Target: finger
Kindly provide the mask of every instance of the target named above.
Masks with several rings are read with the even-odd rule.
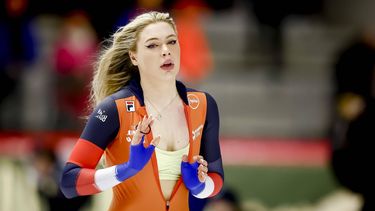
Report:
[[[203,159],[203,157],[199,155],[195,155],[197,156],[193,156],[193,160],[195,163],[195,161],[199,162],[200,159]]]
[[[184,154],[182,157],[182,161],[184,162],[188,162],[188,156]]]
[[[147,122],[147,118],[148,117],[144,116],[141,122],[141,131],[144,132],[149,128],[147,128],[148,126]]]
[[[199,164],[198,170],[203,172],[206,173],[208,172],[208,168],[204,166],[201,164],[200,166]]]
[[[199,163],[206,167],[208,166],[208,165],[207,161],[202,159]]]
[[[153,123],[155,118],[154,119],[152,115],[148,116],[150,117],[147,117],[143,123],[143,127],[141,128],[143,128],[141,132],[145,133],[149,133],[151,129],[151,127]]]
[[[150,144],[156,147],[159,143],[160,141],[161,136],[159,135],[153,139]]]
[[[199,159],[201,160],[198,160],[198,164],[199,163],[207,167],[208,165],[207,161],[203,159]]]
[[[204,172],[200,171],[198,171],[198,178],[200,182],[205,182],[206,178],[206,174]]]
[[[140,130],[141,121],[139,122],[137,123],[139,124],[137,124],[135,133],[139,132]]]
[[[150,123],[152,123],[154,119],[152,115],[151,116],[150,114],[146,120],[145,124],[148,126],[152,124]]]
[[[134,135],[132,140],[131,145],[137,145],[144,141],[144,136],[142,135],[137,135],[139,136]]]
[[[146,122],[145,121],[147,118],[146,114],[145,116],[143,116],[142,122]]]
[[[203,160],[203,156],[199,155],[198,154],[198,159],[197,157],[198,162],[201,162]]]
[[[137,126],[137,128],[133,136],[133,138],[131,142],[132,146],[133,145],[139,144],[142,137],[140,135],[140,121]]]
[[[139,122],[142,127],[144,120],[145,122],[145,116],[143,116],[141,120]]]
[[[151,121],[149,125],[150,126],[152,126],[156,119],[156,117],[153,117],[151,114],[152,118]]]

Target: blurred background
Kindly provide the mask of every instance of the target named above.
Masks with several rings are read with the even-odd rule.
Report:
[[[162,0],[92,1],[3,0],[0,4],[0,211],[79,210],[87,211],[106,210],[111,199],[111,192],[107,191],[91,197],[82,197],[67,201],[59,192],[57,183],[63,165],[84,125],[93,63],[104,41],[120,26],[125,24],[138,13],[147,10],[169,11],[177,23],[182,54],[180,79],[193,88],[209,92],[217,100],[221,117],[221,147],[225,171],[225,185],[223,191],[216,197],[205,202],[204,210],[297,211],[346,211],[375,210],[372,190],[374,174],[369,171],[371,150],[370,142],[375,140],[372,128],[375,123],[374,101],[375,29],[375,2],[370,0],[307,0],[303,1],[291,0]]]

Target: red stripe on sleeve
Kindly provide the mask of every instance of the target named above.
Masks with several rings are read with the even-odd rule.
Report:
[[[77,180],[76,188],[78,195],[91,195],[100,192],[100,190],[96,187],[95,182],[95,171],[97,170],[91,169],[81,169]]]
[[[209,175],[212,179],[214,183],[215,184],[213,193],[208,197],[212,197],[218,194],[222,188],[223,184],[223,180],[221,176],[219,174],[215,173],[208,173],[208,177]]]
[[[83,139],[79,139],[73,149],[68,161],[69,162],[73,163],[83,168],[89,168],[94,169],[99,161],[103,153],[103,150],[99,147],[91,142],[88,141]]]

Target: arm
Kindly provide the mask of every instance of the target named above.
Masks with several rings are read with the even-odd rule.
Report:
[[[219,141],[219,114],[217,105],[214,99],[208,94],[206,94],[207,98],[207,111],[206,120],[202,135],[200,155],[195,158],[195,162],[191,164],[187,162],[182,162],[182,174],[185,184],[194,196],[198,198],[205,198],[215,196],[221,189],[223,185],[224,176]],[[182,161],[187,161],[186,158]],[[205,176],[204,172],[208,174]]]
[[[152,118],[144,119],[139,123],[140,127],[138,127],[131,143],[129,161],[121,164],[106,168],[97,170],[95,169],[105,149],[108,145],[117,135],[119,126],[119,120],[116,106],[113,100],[107,99],[97,107],[91,115],[81,136],[77,142],[63,170],[60,186],[63,193],[67,198],[71,198],[82,195],[91,195],[111,188],[137,173],[145,166],[152,154],[154,149],[154,145],[150,145],[147,149],[143,145],[143,136],[140,135],[141,128],[147,127],[152,122]],[[153,144],[155,140],[150,143]]]
[[[92,112],[80,137],[74,147],[67,162],[64,167],[60,183],[60,187],[62,191],[67,198],[70,198],[81,195],[90,195],[104,190],[102,183],[103,184],[113,183],[116,178],[110,178],[113,174],[114,168],[112,167],[96,171],[95,169],[106,147],[117,135],[119,128],[119,119],[116,105],[113,99],[107,98]],[[98,180],[102,181],[103,175],[109,175],[105,177],[107,182],[99,182]]]

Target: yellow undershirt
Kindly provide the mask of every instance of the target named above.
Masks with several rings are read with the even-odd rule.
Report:
[[[187,146],[179,150],[173,151],[168,151],[160,149],[156,147],[155,149],[158,166],[159,175],[159,179],[162,180],[172,180],[176,181],[180,178],[181,172],[181,163],[183,154],[187,155],[189,151],[189,143]]]

